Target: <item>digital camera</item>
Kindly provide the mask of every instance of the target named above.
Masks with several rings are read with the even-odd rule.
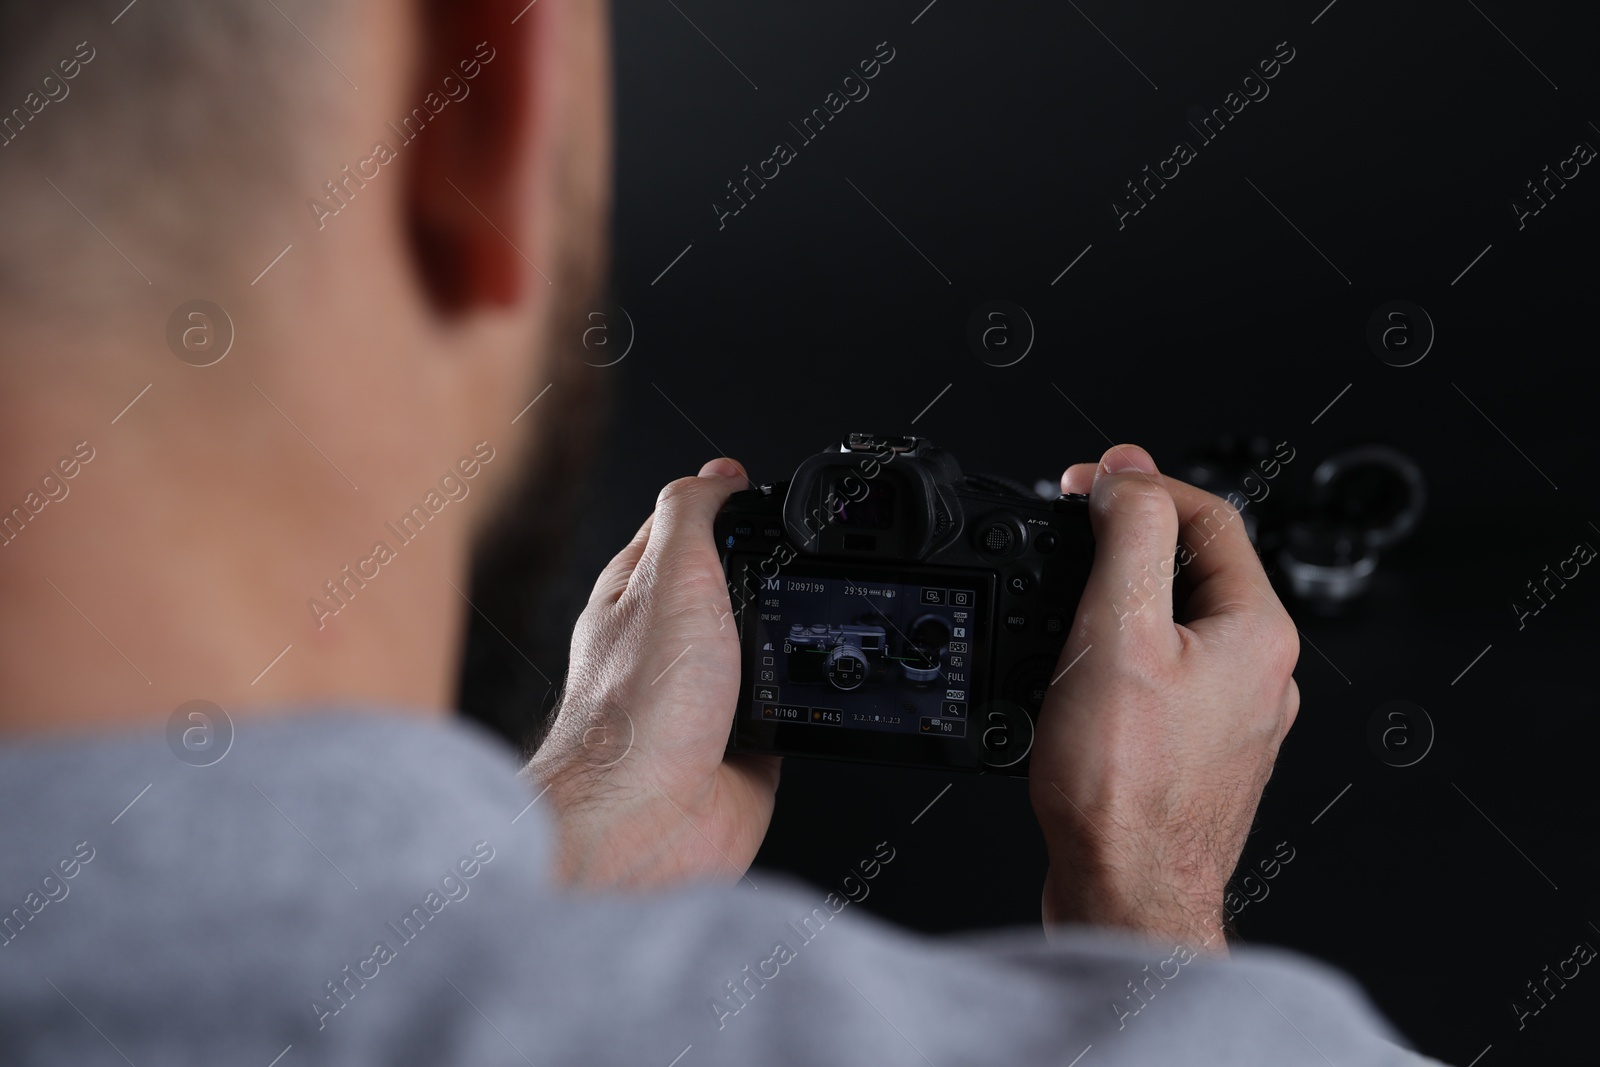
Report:
[[[803,461],[791,480],[735,493],[719,514],[714,529],[741,644],[742,684],[729,750],[827,758],[1026,776],[1036,714],[1059,669],[1058,662],[1094,553],[1085,496],[1045,499],[1006,478],[963,474],[954,457],[925,438],[851,434],[843,444]]]

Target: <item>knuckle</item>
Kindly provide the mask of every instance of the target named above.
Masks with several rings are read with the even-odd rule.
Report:
[[[1208,491],[1203,491],[1203,501],[1206,508],[1212,512],[1224,516],[1230,521],[1238,519],[1241,515],[1239,508],[1233,503],[1231,499],[1222,497]]]
[[[1300,651],[1300,640],[1297,628],[1286,619],[1279,622],[1275,628],[1275,635],[1270,641],[1270,646],[1275,654],[1274,663],[1285,676],[1290,675],[1298,662]]]
[[[1275,678],[1286,677],[1291,674],[1299,656],[1299,640],[1297,631],[1292,625],[1279,619],[1263,619],[1258,622],[1253,636],[1259,660],[1268,674]]]
[[[1240,616],[1240,628],[1237,635],[1250,650],[1251,659],[1260,666],[1264,673],[1276,678],[1287,679],[1297,664],[1300,652],[1300,639],[1298,629],[1281,605],[1275,602],[1269,606],[1264,606]]]
[[[1155,519],[1172,512],[1174,508],[1171,496],[1163,487],[1139,478],[1127,478],[1114,485],[1101,501],[1101,509],[1107,513],[1126,517]]]
[[[1112,654],[1112,673],[1120,685],[1131,687],[1136,691],[1159,693],[1167,691],[1178,683],[1177,668],[1178,664],[1171,654],[1171,650],[1149,630],[1131,629],[1115,643]]]
[[[669,510],[696,501],[705,489],[705,480],[691,476],[675,480],[667,484],[658,494],[657,505],[658,510]]]
[[[1244,535],[1241,511],[1229,501],[1207,492],[1200,508],[1194,513],[1189,524],[1194,530],[1204,533],[1206,542],[1230,530],[1236,531],[1240,536]]]

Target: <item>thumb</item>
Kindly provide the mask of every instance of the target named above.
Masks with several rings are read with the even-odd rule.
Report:
[[[628,586],[630,579],[648,543],[655,516],[651,514],[630,541],[603,569],[591,592],[590,604],[612,605],[619,599]]]
[[[714,518],[732,494],[747,487],[748,482],[743,467],[731,459],[719,458],[706,463],[697,476],[679,479],[667,485],[659,495],[647,540],[635,571],[653,585],[663,580],[673,582],[695,576],[700,572],[720,580],[721,573],[713,533]]]
[[[1113,646],[1156,641],[1159,647],[1176,647],[1177,636],[1173,626],[1172,582],[1175,574],[1178,522],[1175,504],[1149,454],[1137,446],[1123,445],[1108,450],[1097,467],[1090,495],[1090,519],[1096,541],[1094,561],[1078,611],[1078,626],[1092,642]]]

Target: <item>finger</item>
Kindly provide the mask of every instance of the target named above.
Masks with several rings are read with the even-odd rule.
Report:
[[[721,583],[722,574],[713,534],[714,519],[731,494],[747,487],[748,482],[743,467],[731,459],[722,458],[707,462],[697,476],[680,479],[669,484],[659,494],[653,523],[644,548],[630,578],[630,589],[642,583],[647,587],[697,578]]]
[[[1236,508],[1222,499],[1186,483],[1170,478],[1164,480],[1177,510],[1182,543],[1177,559],[1188,591],[1186,606],[1191,628],[1203,619],[1261,615],[1288,617],[1277,598],[1245,530],[1243,519]]]
[[[1176,507],[1149,455],[1141,447],[1124,445],[1111,448],[1102,459],[1091,490],[1090,517],[1096,544],[1095,555],[1078,614],[1080,625],[1087,623],[1090,642],[1156,641],[1161,649],[1176,650],[1178,641],[1172,622],[1172,582],[1178,523]]]
[[[655,518],[653,512],[645,521],[630,541],[603,569],[591,593],[590,603],[613,603],[621,596],[646,547]]]
[[[603,569],[591,594],[591,602],[615,603],[625,589],[646,548],[656,517],[653,511],[630,541]],[[700,475],[730,475],[736,470],[743,477],[743,469],[734,461],[725,458],[711,461],[702,467]]]
[[[1060,491],[1065,494],[1088,494],[1091,490],[1095,473],[1098,468],[1098,463],[1078,463],[1072,465],[1065,471],[1060,480]]]

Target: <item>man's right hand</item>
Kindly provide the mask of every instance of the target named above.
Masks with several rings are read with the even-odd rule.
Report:
[[[1298,632],[1270,586],[1235,508],[1215,496],[1160,474],[1144,449],[1125,444],[1111,448],[1097,465],[1076,464],[1062,477],[1063,492],[1088,493],[1097,548],[1093,568],[1040,716],[1031,759],[1030,794],[1050,855],[1042,909],[1046,924],[1077,922],[1119,927],[1224,952],[1221,911],[1226,884],[1236,866],[1279,747],[1296,716],[1300,695],[1291,675],[1298,656]],[[1174,569],[1182,620],[1174,619]]]

